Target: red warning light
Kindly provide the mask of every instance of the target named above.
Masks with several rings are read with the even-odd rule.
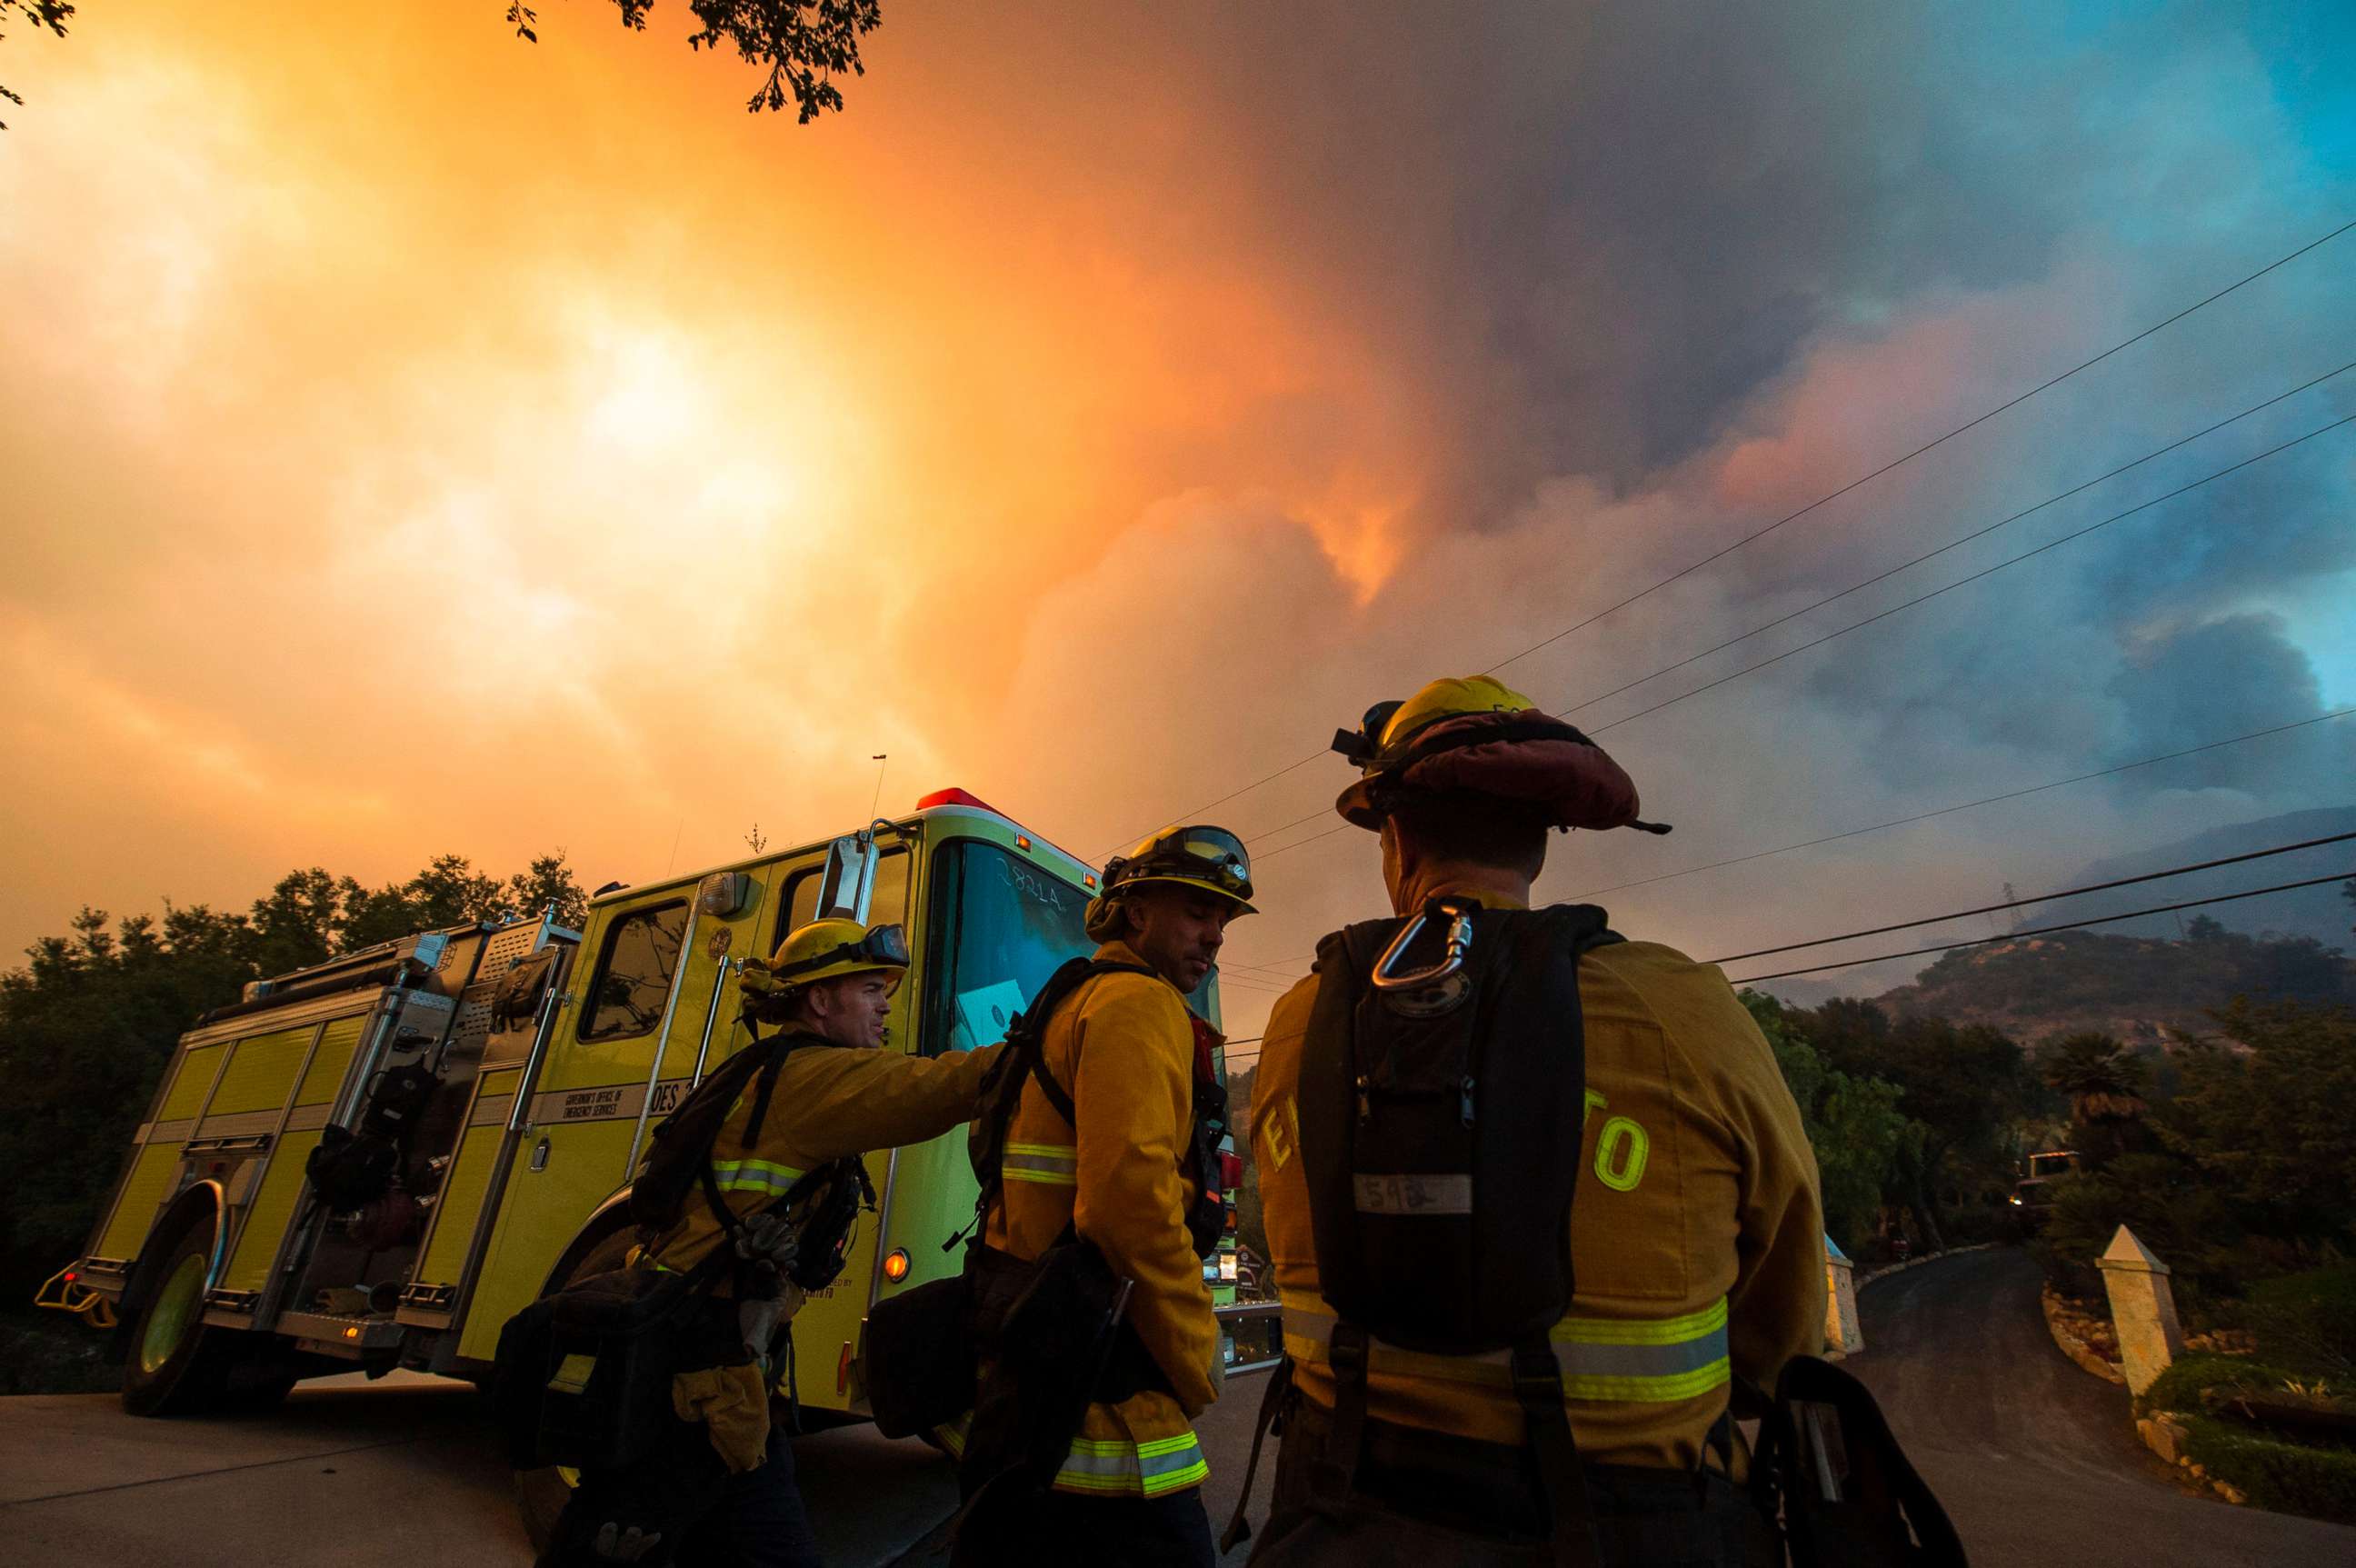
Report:
[[[916,810],[922,811],[939,806],[962,806],[998,813],[995,809],[978,797],[960,788],[949,787],[931,792],[920,798],[916,803]]]

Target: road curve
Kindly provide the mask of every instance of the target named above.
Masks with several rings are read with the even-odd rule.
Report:
[[[2039,1271],[2026,1254],[2007,1249],[1943,1258],[1876,1282],[1859,1294],[1864,1350],[1844,1365],[1869,1386],[1911,1457],[1947,1509],[1974,1563],[1987,1568],[2028,1564],[2093,1568],[2153,1568],[2157,1565],[2356,1564],[2356,1530],[2187,1495],[2135,1436],[2126,1391],[2088,1374],[2059,1353],[2042,1320]]]

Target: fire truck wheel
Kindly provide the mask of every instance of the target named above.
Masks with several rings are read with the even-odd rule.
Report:
[[[536,1552],[545,1551],[559,1517],[577,1484],[577,1473],[560,1466],[513,1471],[517,1505],[528,1535]],[[580,1279],[623,1267],[633,1244],[634,1232],[625,1219],[589,1246],[562,1278],[551,1278],[543,1294],[552,1294]]]
[[[155,1286],[128,1326],[121,1402],[134,1415],[164,1417],[199,1413],[222,1407],[228,1392],[229,1375],[238,1357],[240,1335],[203,1325],[203,1299],[213,1237],[211,1222],[199,1220],[185,1227],[165,1252]]]

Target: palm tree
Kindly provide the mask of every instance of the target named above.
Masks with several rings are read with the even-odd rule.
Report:
[[[2144,1095],[2149,1080],[2148,1066],[2115,1037],[2097,1031],[2068,1036],[2055,1046],[2042,1069],[2046,1084],[2069,1097],[2073,1121],[2083,1125],[2137,1119],[2148,1110]]]
[[[2092,1165],[2099,1165],[2123,1149],[2149,1107],[2144,1095],[2150,1080],[2147,1065],[2114,1036],[2099,1032],[2084,1032],[2063,1038],[2052,1048],[2041,1069],[2046,1084],[2068,1097],[2075,1131],[2073,1140]]]

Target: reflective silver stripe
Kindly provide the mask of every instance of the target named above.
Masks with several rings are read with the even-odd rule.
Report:
[[[1694,1397],[1729,1381],[1725,1305],[1722,1301],[1700,1312],[1667,1320],[1621,1320],[1567,1316],[1548,1336],[1570,1399],[1663,1403]],[[1504,1350],[1470,1356],[1448,1356],[1407,1350],[1377,1340],[1371,1345],[1369,1369],[1386,1374],[1502,1386],[1510,1384],[1510,1356]],[[1324,1361],[1334,1317],[1289,1299],[1281,1309],[1288,1350],[1301,1360]]]
[[[1200,1483],[1207,1475],[1208,1466],[1192,1430],[1174,1436],[1133,1443],[1119,1439],[1076,1438],[1054,1484],[1058,1489],[1093,1493],[1154,1496]]]
[[[712,1170],[716,1185],[724,1192],[753,1190],[781,1194],[788,1190],[805,1173],[796,1167],[757,1159],[713,1162]]]
[[[1065,1186],[1076,1186],[1077,1153],[1074,1145],[1010,1143],[1002,1158],[1001,1172],[1004,1179]]]
[[[1470,1174],[1436,1175],[1406,1173],[1376,1175],[1359,1174],[1354,1177],[1356,1210],[1365,1213],[1427,1216],[1464,1215],[1472,1213],[1472,1185]]]

